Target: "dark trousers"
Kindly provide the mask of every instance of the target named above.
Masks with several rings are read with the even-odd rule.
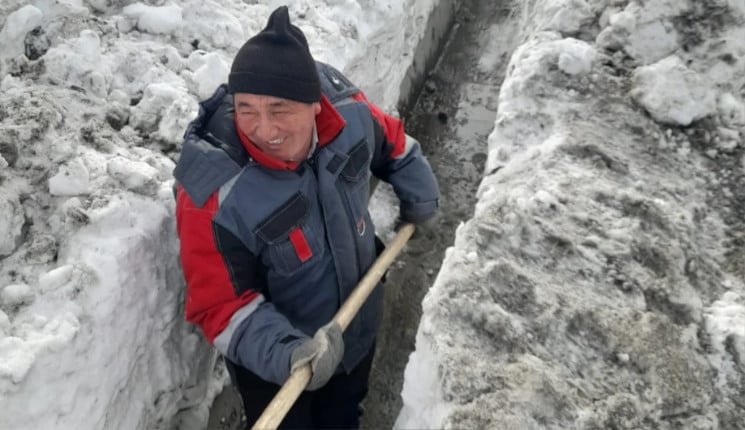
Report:
[[[360,404],[368,392],[368,380],[375,350],[374,346],[366,357],[348,374],[343,372],[331,378],[327,384],[318,390],[303,392],[280,424],[279,429],[354,429],[359,428]],[[269,403],[281,387],[262,379],[248,370],[225,360],[233,382],[241,395],[249,429],[253,426]]]

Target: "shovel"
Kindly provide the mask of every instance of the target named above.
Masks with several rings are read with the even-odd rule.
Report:
[[[399,229],[395,238],[389,243],[384,251],[377,259],[341,307],[333,318],[340,326],[343,332],[346,329],[385,272],[395,259],[414,232],[415,228],[414,224],[406,223]],[[279,425],[309,382],[312,376],[311,364],[309,363],[304,366],[296,369],[290,376],[253,426],[252,430],[276,429]]]

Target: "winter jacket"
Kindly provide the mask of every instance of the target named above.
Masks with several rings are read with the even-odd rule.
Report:
[[[186,131],[181,156],[174,172],[177,183],[177,222],[182,266],[186,281],[185,313],[187,320],[199,325],[209,341],[231,361],[270,381],[281,385],[289,375],[291,350],[331,319],[376,258],[374,227],[368,211],[370,173],[391,184],[400,200],[400,217],[416,223],[432,216],[438,207],[438,188],[429,165],[421,153],[418,143],[404,134],[401,123],[367,101],[362,93],[334,68],[318,62],[318,69],[322,84],[322,109],[315,119],[319,142],[311,158],[299,163],[279,161],[265,156],[235,127],[233,102],[224,85],[200,105],[200,113]],[[345,352],[339,371],[351,371],[371,348],[382,314],[382,287],[378,285],[344,334]]]

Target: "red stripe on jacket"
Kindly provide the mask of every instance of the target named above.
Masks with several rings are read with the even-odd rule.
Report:
[[[390,144],[394,147],[390,155],[392,159],[405,152],[406,142],[406,138],[402,121],[386,113],[376,105],[368,101],[364,93],[360,92],[350,96],[354,100],[366,103],[372,114],[384,129],[386,138]]]
[[[311,258],[313,254],[311,249],[301,228],[296,226],[289,234],[289,238],[295,250],[297,256],[301,262],[304,262]]]
[[[190,322],[199,325],[210,343],[227,327],[233,314],[239,309],[258,297],[260,293],[249,290],[237,298],[225,263],[216,245],[212,224],[212,220],[218,208],[218,196],[215,192],[201,208],[196,206],[180,185],[177,194],[176,220],[181,249],[181,261],[186,281],[185,318]]]

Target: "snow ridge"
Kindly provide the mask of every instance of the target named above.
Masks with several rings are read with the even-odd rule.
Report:
[[[479,428],[560,429],[567,428],[692,429],[739,428],[745,417],[739,399],[745,384],[743,320],[745,316],[742,248],[745,181],[742,114],[745,54],[740,43],[745,29],[741,1],[536,0],[523,2],[525,41],[513,54],[501,92],[495,128],[489,139],[489,156],[474,217],[460,227],[434,284],[423,303],[424,315],[406,375],[435,372],[434,400],[407,396],[419,382],[406,378],[403,409],[397,428]],[[446,415],[424,417],[422,412],[438,401]]]

